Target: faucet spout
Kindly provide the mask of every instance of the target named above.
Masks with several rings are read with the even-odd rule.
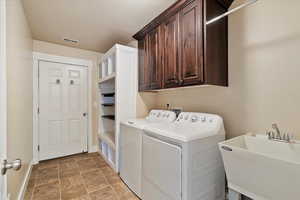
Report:
[[[275,122],[273,125],[272,123],[272,127],[276,132],[276,139],[281,139],[281,133],[279,129],[277,124]]]
[[[273,130],[271,131],[267,131],[267,135],[269,140],[272,140],[282,142],[293,143],[294,141],[292,140],[293,136],[294,135],[287,132],[282,134],[278,127],[279,126],[275,123],[271,125]]]

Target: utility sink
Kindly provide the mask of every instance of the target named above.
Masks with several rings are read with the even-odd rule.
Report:
[[[255,200],[300,200],[300,145],[299,141],[295,141],[292,143],[287,143],[269,140],[267,136],[259,135],[249,135],[241,136],[219,143],[219,148],[221,152],[227,177],[228,185],[230,189],[247,196]]]

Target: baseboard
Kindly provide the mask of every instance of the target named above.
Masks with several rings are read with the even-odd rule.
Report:
[[[37,159],[33,159],[32,164],[33,165],[39,164],[39,160]]]
[[[98,152],[99,150],[98,145],[93,145],[95,146],[92,146],[89,152],[90,153]]]
[[[27,187],[30,177],[33,165],[33,161],[31,161],[30,166],[29,166],[25,177],[22,183],[22,185],[20,189],[19,195],[18,196],[18,200],[23,200],[24,198]]]

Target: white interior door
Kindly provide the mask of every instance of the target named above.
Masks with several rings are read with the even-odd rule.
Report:
[[[7,107],[6,100],[7,96],[6,87],[6,52],[5,54],[6,48],[6,39],[5,35],[6,31],[6,4],[5,6],[6,1],[4,0],[0,2],[0,167],[2,170],[2,164],[3,160],[7,158],[7,151],[6,153],[7,146],[7,127],[6,129],[7,123],[6,119],[7,115]],[[7,196],[7,186],[6,188],[7,183],[6,176],[0,173],[0,200],[5,200]]]
[[[43,160],[55,158],[87,151],[87,143],[88,121],[87,115],[88,107],[87,102],[88,96],[87,71],[87,67],[43,61],[39,61],[39,150],[39,160]]]

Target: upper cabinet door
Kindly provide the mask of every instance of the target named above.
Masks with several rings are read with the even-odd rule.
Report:
[[[139,91],[145,91],[151,89],[150,86],[150,71],[148,63],[148,39],[146,36],[143,40],[139,40],[138,42],[138,46],[139,50],[138,49],[139,59]]]
[[[162,68],[160,54],[160,27],[157,27],[157,28],[148,33],[148,46],[147,50],[148,62],[148,67],[150,74],[150,85],[151,89],[161,89],[162,83]]]
[[[226,18],[208,26],[205,25],[205,20],[209,20],[226,12],[233,0],[177,0],[176,2],[137,33],[133,37],[139,41],[144,41],[139,43],[139,48],[145,54],[140,54],[139,58],[143,64],[140,70],[140,91],[152,90],[156,90],[164,88],[172,88],[196,85],[210,84],[211,85],[228,86],[228,23]]]
[[[176,14],[168,19],[167,21],[162,24],[162,32],[163,50],[162,54],[163,72],[163,76],[164,88],[168,88],[175,87],[179,86],[180,73],[180,69],[178,57],[178,44],[179,22],[179,14]]]
[[[182,9],[180,15],[180,60],[182,73],[181,74],[181,81],[180,79],[182,85],[187,85],[200,84],[204,82],[203,73],[203,24],[202,1],[198,0],[195,0]]]

